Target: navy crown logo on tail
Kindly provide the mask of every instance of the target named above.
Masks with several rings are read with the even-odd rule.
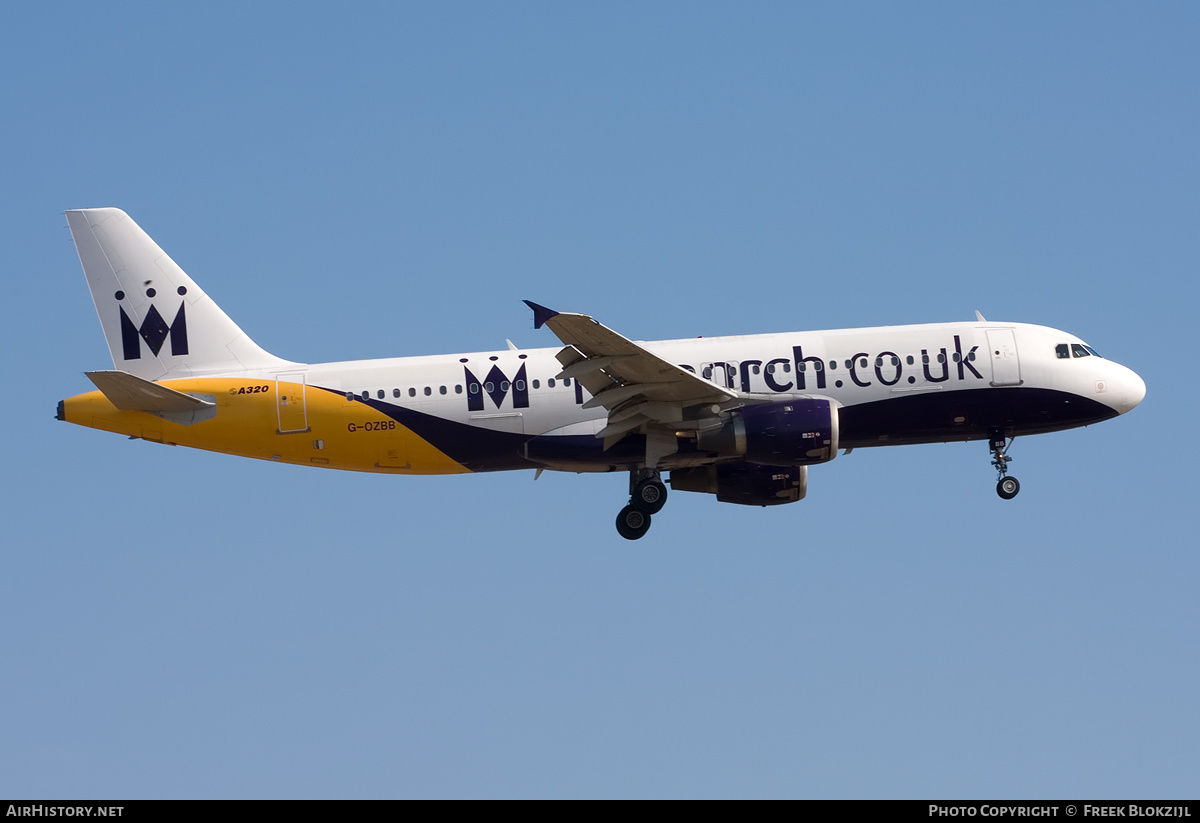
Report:
[[[182,301],[172,323],[168,324],[155,306],[151,305],[139,327],[135,325],[123,308],[119,306],[124,360],[135,360],[141,358],[141,341],[144,340],[153,355],[157,356],[169,335],[171,343],[171,355],[176,356],[189,354],[185,311],[186,301]],[[119,291],[114,295],[118,301],[123,300],[125,296],[124,292]],[[186,288],[181,286],[176,290],[180,296],[186,294]],[[152,299],[155,295],[155,290],[151,288],[145,293]]]

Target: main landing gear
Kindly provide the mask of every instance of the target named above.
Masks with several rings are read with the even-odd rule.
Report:
[[[989,449],[993,457],[992,464],[998,473],[998,480],[996,488],[997,494],[1003,499],[1008,500],[1014,498],[1018,493],[1021,487],[1017,478],[1007,476],[1007,464],[1012,460],[1006,453],[1008,447],[1011,446],[1012,440],[1007,440],[1001,430],[992,430],[989,439]]]
[[[626,539],[633,540],[641,538],[650,528],[652,516],[664,507],[667,497],[667,488],[662,482],[658,470],[630,471],[630,501],[619,513],[616,522],[617,532]]]

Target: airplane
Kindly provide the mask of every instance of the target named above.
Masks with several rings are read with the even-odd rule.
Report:
[[[629,472],[629,500],[617,516],[617,533],[629,540],[643,537],[667,500],[666,471],[671,490],[711,494],[720,502],[762,506],[796,503],[807,495],[808,469],[857,448],[986,439],[1001,499],[1015,498],[1021,484],[1007,472],[1013,438],[1089,425],[1129,412],[1145,398],[1145,383],[1134,371],[1102,357],[1079,337],[1049,327],[1011,322],[960,322],[641,342],[632,341],[584,314],[558,312],[529,301],[535,329],[548,328],[563,345],[523,351],[510,342],[506,350],[313,364],[286,361],[259,348],[129,216],[117,208],[67,210],[66,217],[115,367],[86,373],[97,390],[59,401],[56,419],[141,439],[298,465],[389,474],[418,475],[532,469],[571,472]]]

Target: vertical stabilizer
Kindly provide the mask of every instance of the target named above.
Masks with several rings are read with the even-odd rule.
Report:
[[[115,367],[147,380],[239,372],[296,365],[272,355],[257,346],[129,216],[117,208],[67,210],[67,219]]]

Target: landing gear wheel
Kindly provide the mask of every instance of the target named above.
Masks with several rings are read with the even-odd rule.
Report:
[[[667,488],[661,481],[655,478],[646,478],[637,483],[631,495],[631,505],[648,515],[656,514],[663,508],[667,499]]]
[[[993,456],[992,465],[997,471],[998,479],[996,490],[998,495],[1003,499],[1008,500],[1014,498],[1019,493],[1020,485],[1016,478],[1007,476],[1008,466],[1011,460],[1006,451],[1016,437],[1006,440],[1004,431],[996,428],[989,431],[989,450]]]
[[[619,534],[627,540],[635,540],[644,536],[651,526],[651,515],[638,509],[631,504],[624,507],[620,512],[616,520],[616,527]]]
[[[996,489],[999,496],[1003,499],[1008,500],[1014,498],[1018,493],[1020,489],[1020,484],[1016,478],[1006,476],[998,481]]]

